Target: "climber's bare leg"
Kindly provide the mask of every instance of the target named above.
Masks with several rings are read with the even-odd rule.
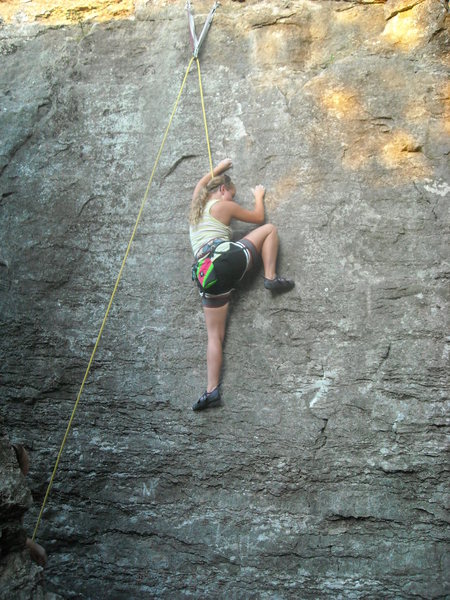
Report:
[[[278,253],[279,241],[277,229],[273,224],[265,224],[255,229],[245,236],[244,239],[251,241],[261,256],[263,262],[264,272],[264,276],[268,279],[273,279],[276,275],[276,264]]]

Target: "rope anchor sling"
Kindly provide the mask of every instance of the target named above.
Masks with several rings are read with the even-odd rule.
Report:
[[[35,540],[55,477],[65,444],[69,435],[78,405],[82,394],[104,330],[125,266],[140,221],[147,201],[151,185],[175,115],[194,59],[197,65],[201,103],[211,173],[213,176],[213,168],[207,124],[199,59],[198,54],[212,22],[213,17],[219,3],[215,2],[207,18],[199,38],[196,38],[194,22],[190,1],[188,0],[186,6],[188,17],[191,42],[193,54],[187,68],[161,143],[153,167],[138,213],[110,298],[87,366],[75,402],[57,457],[31,539]]]

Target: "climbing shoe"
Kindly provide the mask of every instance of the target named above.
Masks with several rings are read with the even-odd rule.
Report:
[[[192,407],[193,411],[199,411],[207,408],[216,406],[220,405],[221,399],[220,393],[219,391],[219,387],[217,387],[209,393],[205,391],[204,393]]]
[[[274,279],[268,279],[264,277],[264,287],[269,290],[277,292],[288,291],[292,289],[295,285],[295,281],[281,277],[276,276]]]

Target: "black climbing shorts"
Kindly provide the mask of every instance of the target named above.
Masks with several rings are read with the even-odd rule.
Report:
[[[202,305],[206,307],[219,307],[227,304],[230,300],[232,292],[237,282],[241,280],[245,274],[256,262],[259,256],[255,246],[250,240],[244,238],[236,242],[224,242],[217,247],[215,251],[220,252],[221,260],[214,262],[214,267],[218,280],[214,285],[209,288],[207,292],[201,292],[202,300]],[[229,244],[229,249],[224,251],[224,244]]]

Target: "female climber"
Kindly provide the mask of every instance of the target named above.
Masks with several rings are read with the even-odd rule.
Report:
[[[290,290],[295,286],[294,281],[276,276],[276,265],[279,241],[276,227],[271,224],[260,225],[264,221],[265,212],[263,199],[265,194],[265,188],[259,184],[252,190],[255,202],[252,210],[245,209],[234,200],[236,189],[230,178],[225,172],[232,167],[232,160],[224,159],[213,170],[213,177],[210,172],[201,178],[194,189],[189,218],[190,226],[190,239],[196,262],[193,269],[193,277],[204,284],[203,278],[207,270],[213,273],[213,278],[206,289],[199,284],[207,330],[207,389],[192,408],[197,411],[220,404],[219,382],[222,364],[222,351],[225,333],[227,315],[230,298],[234,286],[257,261],[261,256],[264,270],[264,285],[266,289],[277,292]],[[232,219],[259,225],[238,242],[232,242],[232,230],[230,226]],[[202,273],[202,259],[208,259],[203,265]]]

